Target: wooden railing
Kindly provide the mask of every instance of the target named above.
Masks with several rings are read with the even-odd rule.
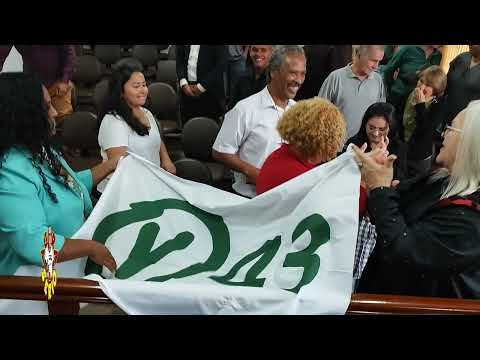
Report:
[[[111,300],[105,295],[97,282],[83,279],[76,279],[62,278],[57,282],[52,299],[48,303],[50,315],[77,315],[79,311],[79,303],[95,303],[112,304]],[[43,289],[44,284],[39,277],[17,276],[0,276],[0,298],[6,299],[41,300],[46,300]]]
[[[474,300],[422,297],[391,295],[361,294],[353,294],[350,304],[347,310],[347,315],[369,315],[422,314],[430,315],[435,314],[451,315],[455,314],[462,315],[480,315],[480,301]]]
[[[389,295],[353,294],[347,311],[348,315],[359,315],[374,314],[378,315],[391,314],[475,314],[480,315],[480,301],[455,299],[431,298]],[[57,283],[54,296],[49,303],[49,311],[51,315],[76,315],[79,311],[79,303],[112,304],[111,300],[105,295],[97,282],[83,279],[69,279],[63,278]],[[43,283],[39,277],[10,276],[0,276],[0,298],[7,299],[40,300],[46,300],[43,291]]]

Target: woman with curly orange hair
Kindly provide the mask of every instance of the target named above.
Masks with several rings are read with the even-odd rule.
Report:
[[[278,123],[277,129],[284,143],[266,159],[257,178],[256,185],[257,196],[264,193],[310,170],[316,166],[334,159],[343,146],[347,132],[346,123],[339,109],[329,101],[323,98],[315,97],[314,98],[297,102],[293,107],[286,111]],[[359,278],[364,265],[363,258],[368,258],[368,253],[364,250],[367,239],[359,238],[355,256],[354,275],[355,279]],[[359,216],[362,220],[366,212],[366,206],[367,196],[365,187],[360,186],[359,207]],[[371,233],[364,229],[370,229],[365,227],[362,231],[363,237]]]
[[[268,157],[260,171],[256,184],[257,195],[265,192],[289,180],[298,176],[320,164],[334,159],[344,143],[346,134],[346,124],[340,110],[328,100],[316,97],[311,99],[300,101],[284,114],[276,127],[284,142],[280,148],[275,151]]]

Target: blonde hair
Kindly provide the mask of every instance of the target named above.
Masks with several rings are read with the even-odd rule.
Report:
[[[337,107],[329,101],[322,98],[316,97],[314,98],[300,101],[284,113],[277,126],[278,131],[283,140],[292,146],[305,158],[321,155],[327,161],[335,158],[337,153],[343,144],[346,134],[346,123],[341,113]]]
[[[432,87],[434,96],[442,96],[446,88],[447,82],[447,77],[445,73],[441,67],[436,65],[434,65],[429,67],[424,70],[419,74],[419,78],[422,79],[423,83],[428,86]]]
[[[480,141],[476,138],[480,132],[480,101],[473,101],[467,107],[465,111],[457,115],[464,118],[463,132],[459,134],[461,137],[459,141],[454,165],[451,171],[447,187],[440,199],[442,199],[458,195],[461,196],[467,196],[479,190],[480,186]]]

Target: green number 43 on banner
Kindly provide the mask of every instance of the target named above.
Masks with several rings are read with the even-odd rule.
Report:
[[[150,220],[161,216],[168,209],[174,209],[187,212],[199,219],[207,228],[213,240],[212,250],[208,258],[203,262],[199,262],[188,266],[174,273],[150,278],[146,281],[166,281],[170,279],[182,278],[205,272],[217,271],[226,261],[230,252],[230,235],[228,229],[221,216],[206,212],[191,205],[185,201],[174,199],[155,200],[131,204],[131,209],[111,214],[102,220],[95,231],[93,239],[104,244],[113,233],[124,227],[137,222]],[[127,259],[117,270],[116,275],[117,279],[127,279],[149,266],[156,263],[172,252],[185,249],[192,243],[195,237],[191,232],[184,231],[152,250],[156,238],[160,231],[160,226],[154,222],[149,222],[140,229],[137,239]],[[319,214],[313,214],[300,221],[292,233],[292,243],[308,231],[311,237],[310,245],[303,250],[287,254],[283,263],[283,267],[298,267],[303,268],[303,274],[297,285],[287,290],[296,293],[315,278],[320,268],[320,257],[315,253],[318,248],[330,240],[330,227],[326,220]],[[259,278],[260,273],[269,265],[279,250],[281,243],[281,237],[277,235],[274,239],[268,240],[256,250],[240,259],[224,276],[213,275],[209,277],[215,281],[227,285],[260,287],[264,286],[265,278]],[[232,281],[241,268],[257,259],[247,272],[243,281]],[[85,273],[101,273],[101,267],[88,260]]]

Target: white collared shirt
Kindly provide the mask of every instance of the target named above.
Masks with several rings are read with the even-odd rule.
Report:
[[[242,160],[258,168],[262,167],[265,160],[271,153],[280,147],[281,143],[281,138],[277,130],[277,123],[285,111],[296,103],[290,99],[285,110],[275,104],[266,86],[263,90],[237,103],[233,109],[226,113],[224,121],[212,149],[222,153],[233,154],[238,154]],[[234,172],[234,180],[233,189],[237,192],[245,196],[252,198],[256,196],[255,184],[246,184],[246,177],[243,173]]]
[[[192,82],[197,82],[197,72],[198,58],[201,45],[190,45],[190,49],[187,66],[187,76],[188,80],[184,78],[180,80],[180,88],[188,84],[188,81]],[[198,82],[197,86],[201,92],[205,92],[207,90]]]

